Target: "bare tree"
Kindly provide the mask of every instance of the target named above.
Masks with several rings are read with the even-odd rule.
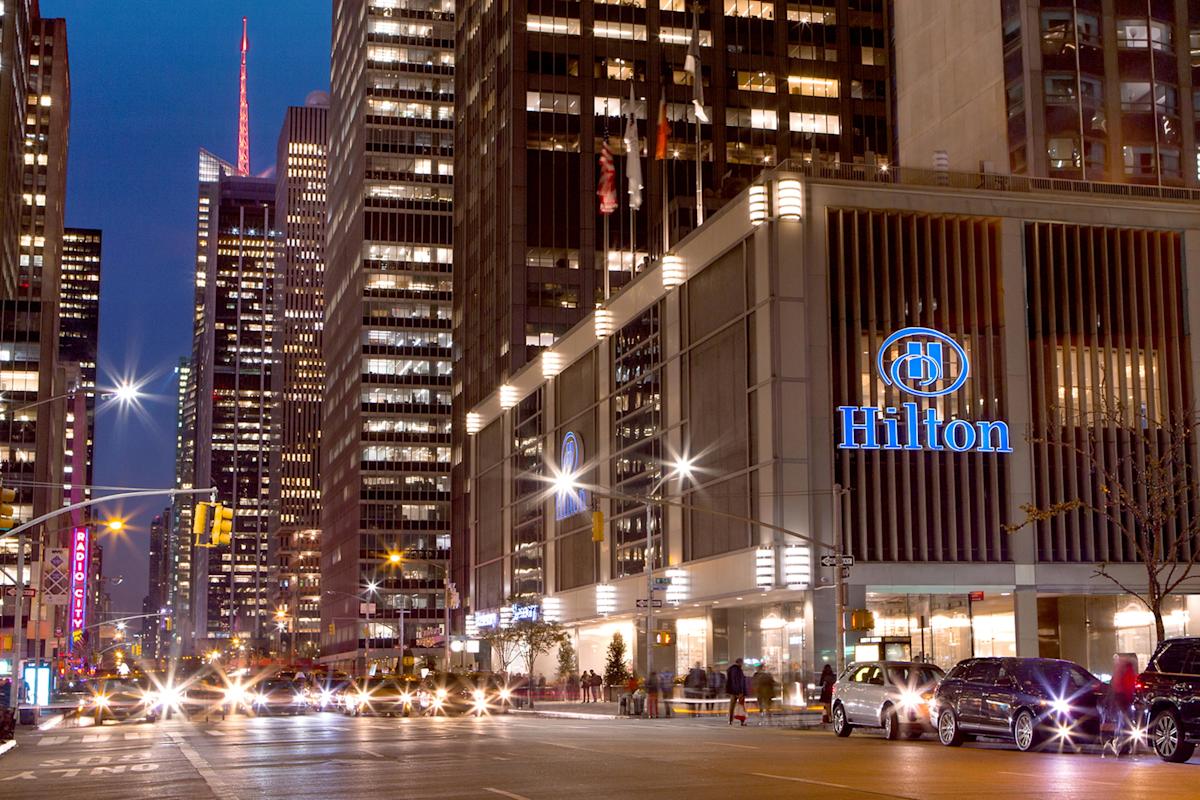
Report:
[[[1158,420],[1151,420],[1143,407],[1110,404],[1093,414],[1070,414],[1056,407],[1048,416],[1045,433],[1029,438],[1033,446],[1056,450],[1066,459],[1091,472],[1092,482],[1081,481],[1081,497],[1056,499],[1042,506],[1033,503],[1020,506],[1027,518],[1006,528],[1011,532],[1032,525],[1049,522],[1058,516],[1078,512],[1091,515],[1102,527],[1116,532],[1146,572],[1146,589],[1134,588],[1113,573],[1108,563],[1100,563],[1094,572],[1143,604],[1153,615],[1158,642],[1166,637],[1162,611],[1166,600],[1191,578],[1200,556],[1200,491],[1195,474],[1196,414],[1177,410]]]
[[[535,683],[535,665],[537,658],[568,639],[561,625],[543,620],[523,620],[513,624],[509,630],[513,631],[516,639],[520,644],[530,687],[529,699],[531,709],[533,706],[533,690]]]
[[[516,662],[521,653],[522,645],[513,628],[504,628],[496,627],[480,633],[480,638],[489,645],[499,661],[502,672],[508,673],[512,664]]]

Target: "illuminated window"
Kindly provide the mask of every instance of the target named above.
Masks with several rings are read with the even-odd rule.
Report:
[[[835,78],[825,78],[791,75],[788,78],[788,88],[789,94],[807,96],[835,98],[839,96],[839,81]]]

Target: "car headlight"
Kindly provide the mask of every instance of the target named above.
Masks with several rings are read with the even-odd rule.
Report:
[[[320,703],[325,706],[331,702],[333,697],[331,692],[326,691],[322,691],[320,695]]]
[[[294,696],[294,702],[300,704],[307,703],[308,699],[304,693],[296,693]]]
[[[440,700],[444,700],[448,695],[448,691],[444,688],[438,688],[436,691],[436,697]]]
[[[253,702],[257,705],[261,705],[266,703],[268,699],[266,695],[261,693],[254,694]]]
[[[506,688],[500,690],[499,694],[501,699],[506,701],[510,699],[512,693]]]
[[[486,695],[484,691],[480,689],[475,689],[472,694],[473,697],[476,702],[484,702],[486,698]]]
[[[1057,714],[1063,716],[1070,715],[1072,708],[1069,702],[1060,698],[1051,701],[1050,705],[1052,710]]]
[[[238,704],[245,702],[246,698],[246,693],[245,689],[239,686],[230,686],[225,691],[225,703]]]
[[[93,705],[99,708],[104,708],[108,707],[110,701],[107,695],[103,694],[94,694],[91,699]]]
[[[399,698],[402,703],[407,705],[411,703],[413,698],[411,693],[407,692],[404,692],[400,694]]]
[[[142,703],[151,707],[158,705],[160,701],[160,696],[158,692],[152,691],[145,691],[142,695]]]
[[[906,709],[914,709],[920,707],[925,701],[923,697],[917,692],[909,690],[901,691],[899,701],[901,706]]]

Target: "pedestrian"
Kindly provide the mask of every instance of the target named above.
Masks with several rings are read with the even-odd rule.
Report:
[[[1133,717],[1133,706],[1137,675],[1137,662],[1135,654],[1116,654],[1113,658],[1113,666],[1112,677],[1105,695],[1102,710],[1103,714],[1102,733],[1103,746],[1102,753],[1106,753],[1111,748],[1114,755],[1119,757],[1127,745],[1131,754],[1134,749],[1133,737],[1129,734],[1130,724]]]
[[[685,696],[690,697],[702,697],[708,681],[708,679],[700,663],[696,662],[685,678]]]
[[[711,698],[715,698],[719,696],[723,688],[723,674],[710,665],[707,669],[707,697]]]
[[[651,672],[646,683],[646,718],[658,718],[658,702],[660,690],[659,681],[659,676],[657,672]]]
[[[674,683],[672,673],[664,671],[659,674],[659,688],[663,703],[663,716],[668,718],[672,716],[671,707],[671,700],[673,695]]]
[[[594,670],[589,670],[588,683],[590,690],[591,701],[595,703],[601,702],[601,693],[600,689],[602,684],[602,679],[597,675]]]
[[[725,676],[725,688],[730,698],[729,716],[728,721],[731,726],[737,713],[741,714],[741,726],[746,726],[744,708],[746,692],[746,679],[742,667],[742,659],[738,658],[727,670]]]
[[[543,673],[539,673],[536,686],[537,686],[537,699],[544,700],[546,696],[546,679]]]
[[[567,696],[570,701],[576,702],[580,699],[579,696],[580,681],[579,677],[576,673],[572,672],[568,675],[566,684],[567,690]]]
[[[766,669],[760,666],[753,676],[752,686],[760,714],[760,724],[769,724],[773,701],[776,690],[776,683],[771,673]]]
[[[832,666],[829,664],[825,664],[819,679],[820,691],[820,701],[823,707],[823,716],[822,721],[827,724],[830,720],[830,712],[833,690],[836,679]]]

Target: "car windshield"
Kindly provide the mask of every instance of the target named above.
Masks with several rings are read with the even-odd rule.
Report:
[[[95,686],[95,691],[108,694],[123,693],[141,693],[142,687],[134,681],[128,680],[108,680],[99,682]]]
[[[1098,679],[1082,668],[1073,664],[1061,662],[1045,661],[1022,665],[1018,670],[1018,674],[1023,684],[1039,686],[1052,692],[1068,692],[1081,690],[1098,683]]]
[[[925,686],[936,683],[944,677],[944,672],[938,667],[931,665],[903,665],[899,666],[888,666],[887,670],[890,682],[895,685],[906,686]]]
[[[266,692],[277,692],[291,690],[295,690],[295,685],[289,680],[271,679],[264,682],[261,686],[261,691]]]

